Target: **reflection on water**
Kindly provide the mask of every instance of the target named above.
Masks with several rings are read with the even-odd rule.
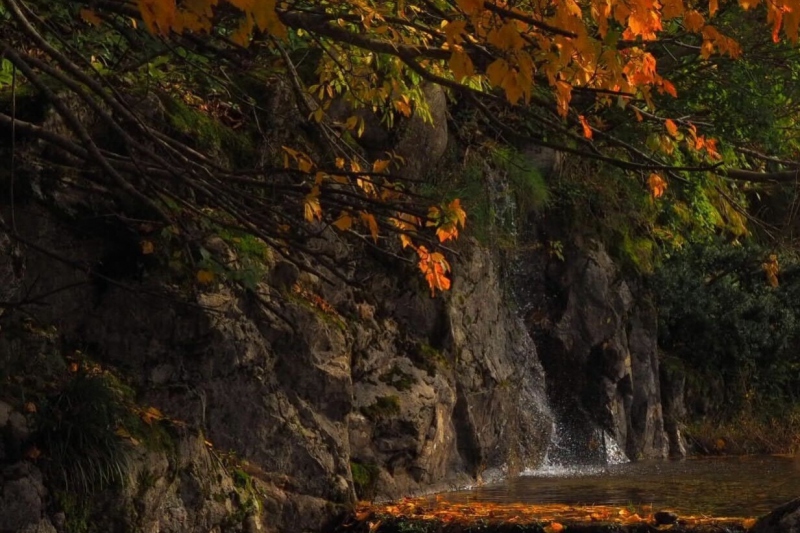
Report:
[[[560,467],[549,467],[492,485],[441,495],[442,499],[449,501],[541,504],[546,503],[559,503],[577,505],[653,506],[654,510],[670,508],[687,515],[706,514],[712,516],[752,516],[765,514],[781,503],[800,496],[800,459],[776,456],[748,456],[746,457],[696,458],[678,462],[641,462],[575,469]]]

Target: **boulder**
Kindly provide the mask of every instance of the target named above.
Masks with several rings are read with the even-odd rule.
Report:
[[[765,516],[759,519],[751,530],[751,533],[800,533],[800,497],[782,505]]]

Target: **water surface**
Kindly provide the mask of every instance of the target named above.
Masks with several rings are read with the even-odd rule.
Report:
[[[639,507],[652,505],[654,510],[673,509],[681,514],[738,517],[763,515],[784,502],[800,496],[800,457],[770,456],[744,456],[746,457],[692,458],[683,461],[653,462],[648,461],[579,469],[549,467],[495,484],[441,495],[442,500],[454,502],[481,502],[504,503],[632,506]]]

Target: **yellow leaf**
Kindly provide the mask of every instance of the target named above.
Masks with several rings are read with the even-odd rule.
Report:
[[[345,123],[345,129],[350,130],[354,130],[357,126],[359,121],[359,117],[354,115],[348,118]]]
[[[449,66],[453,74],[454,78],[457,82],[461,82],[466,77],[474,75],[474,67],[471,59],[468,54],[459,47],[458,49],[454,49],[449,61]]]
[[[196,278],[197,282],[203,285],[211,284],[214,280],[214,273],[208,270],[202,269],[197,271]]]
[[[80,17],[86,22],[94,26],[98,26],[102,24],[102,19],[98,16],[94,10],[85,8],[80,10]]]
[[[306,221],[311,222],[315,219],[320,220],[322,219],[322,212],[319,197],[319,189],[315,186],[311,192],[305,196],[304,205],[304,216]]]
[[[152,241],[146,240],[142,240],[140,243],[141,249],[141,253],[144,255],[149,255],[154,253],[154,244]]]
[[[285,27],[278,17],[276,10],[276,0],[255,0],[252,9],[253,17],[258,28],[275,36],[283,38],[287,36],[287,31]]]
[[[508,72],[509,67],[507,62],[503,59],[498,59],[490,64],[486,71],[486,74],[491,84],[496,87],[500,87]]]
[[[757,519],[753,518],[749,518],[744,520],[742,524],[745,529],[752,529],[755,525],[757,521]]]

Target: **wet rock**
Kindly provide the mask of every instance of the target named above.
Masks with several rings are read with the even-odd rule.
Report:
[[[800,497],[782,505],[767,515],[759,519],[755,525],[751,530],[751,533],[800,533]]]
[[[546,260],[547,267],[538,271],[528,270],[522,285],[539,286],[543,294],[531,296],[534,302],[539,299],[539,308],[529,313],[528,325],[541,350],[543,364],[548,377],[548,390],[563,424],[563,431],[569,435],[569,449],[563,450],[565,460],[579,462],[596,462],[606,459],[604,434],[610,435],[624,450],[628,458],[666,457],[667,443],[662,413],[657,346],[657,324],[655,307],[634,280],[626,280],[603,247],[596,242],[566,249],[564,261]]]
[[[679,518],[677,514],[671,511],[662,510],[657,512],[653,515],[656,525],[666,525],[673,524],[677,522]]]

